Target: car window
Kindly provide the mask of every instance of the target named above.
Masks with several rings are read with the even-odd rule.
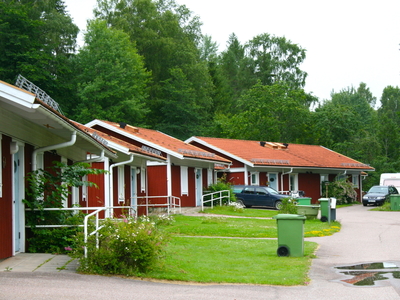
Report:
[[[233,187],[233,192],[236,193],[241,193],[243,189],[243,187]]]
[[[273,195],[275,195],[279,194],[277,191],[272,188],[268,187],[266,187],[266,188],[268,192],[269,193]]]
[[[388,194],[388,187],[379,186],[375,186],[371,188],[368,193],[377,193]]]
[[[255,191],[257,195],[266,195],[267,193],[265,189],[263,188],[256,188],[256,191]]]
[[[254,194],[254,188],[252,187],[246,187],[243,191],[243,193],[250,194]]]

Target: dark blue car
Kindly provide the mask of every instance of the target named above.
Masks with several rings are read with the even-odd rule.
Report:
[[[262,206],[273,207],[276,209],[280,209],[282,205],[282,199],[288,197],[288,195],[279,194],[277,191],[269,187],[265,186],[238,185],[233,185],[233,191],[236,197],[238,202],[248,208],[254,206]]]

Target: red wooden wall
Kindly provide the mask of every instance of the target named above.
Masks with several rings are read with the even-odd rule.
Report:
[[[10,153],[10,146],[11,138],[7,136],[3,135],[1,140],[2,154],[2,170],[0,170],[2,173],[2,181],[3,185],[2,190],[2,196],[0,199],[0,259],[5,258],[12,256],[12,245],[13,241],[12,228],[12,164],[12,157]]]

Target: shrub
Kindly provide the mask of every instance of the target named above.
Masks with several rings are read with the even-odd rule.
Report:
[[[54,166],[43,170],[37,170],[28,174],[27,179],[29,185],[26,192],[27,198],[23,202],[29,210],[26,211],[26,224],[30,226],[30,232],[31,237],[28,238],[28,250],[31,252],[41,252],[50,253],[54,252],[61,253],[65,252],[65,248],[73,244],[73,238],[81,229],[77,227],[49,228],[38,228],[37,225],[82,225],[84,216],[83,213],[77,213],[70,211],[47,211],[43,208],[62,208],[64,202],[68,197],[71,187],[88,186],[95,186],[95,184],[88,181],[83,181],[82,177],[89,174],[104,174],[106,170],[92,169],[89,164],[83,163],[77,163],[72,165],[68,165],[58,162],[54,162]]]
[[[131,276],[137,276],[150,270],[159,263],[163,256],[165,247],[170,237],[157,228],[158,221],[151,220],[150,218],[143,216],[137,220],[133,218],[124,218],[123,220],[109,219],[104,220],[103,227],[99,232],[99,248],[96,247],[96,243],[95,236],[90,237],[87,243],[88,254],[86,259],[84,256],[83,243],[82,243],[83,237],[81,234],[76,237],[81,243],[77,248],[71,250],[71,256],[80,259],[80,265],[77,270],[85,273],[100,274],[117,274]]]
[[[327,186],[328,191],[328,195],[329,197],[333,197],[337,199],[337,204],[345,204],[355,202],[357,198],[357,194],[352,183],[344,179],[340,179],[329,183]]]
[[[226,182],[224,177],[219,179],[218,178],[218,182],[207,187],[207,193],[219,192],[220,191],[228,190],[230,191],[230,195],[229,199],[225,197],[222,201],[222,205],[226,205],[230,202],[236,202],[236,198],[234,194],[230,183]],[[213,200],[213,206],[219,205],[220,201],[219,200],[215,200],[214,202]],[[209,206],[210,206],[212,202],[209,202],[204,205]],[[218,198],[218,195],[213,196]],[[211,199],[207,199],[205,200],[209,200]]]
[[[288,197],[282,199],[282,205],[279,211],[280,214],[297,214],[297,207],[295,203],[292,198]]]

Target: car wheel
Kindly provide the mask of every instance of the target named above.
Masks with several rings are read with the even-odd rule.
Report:
[[[282,201],[279,200],[275,202],[275,209],[280,210],[282,207]]]
[[[363,206],[367,206],[367,203],[363,203]]]
[[[245,205],[246,208],[251,208],[253,206],[249,205]]]

